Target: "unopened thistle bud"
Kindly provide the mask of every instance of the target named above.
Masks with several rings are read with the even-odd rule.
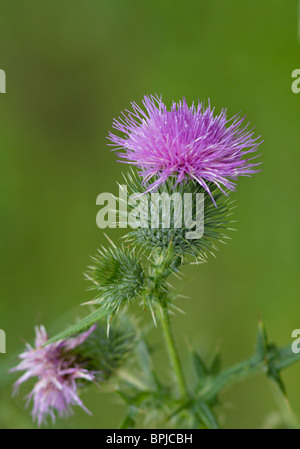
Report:
[[[143,286],[145,277],[143,268],[134,253],[129,251],[122,247],[118,248],[113,245],[108,249],[101,248],[93,259],[93,265],[89,267],[85,277],[92,283],[90,289],[96,291],[97,296],[95,300],[90,302],[95,304],[99,304],[107,310],[108,314],[113,314],[118,310],[121,305],[139,297]]]

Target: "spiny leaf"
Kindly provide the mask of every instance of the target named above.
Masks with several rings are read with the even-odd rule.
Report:
[[[106,311],[101,308],[100,308],[90,314],[74,325],[59,333],[58,334],[47,341],[44,346],[48,346],[47,345],[67,338],[74,334],[76,334],[82,331],[88,327],[89,327],[97,321],[107,315],[107,311]]]
[[[134,419],[138,411],[139,410],[135,407],[130,407],[129,411],[122,422],[120,426],[120,429],[131,429],[135,428],[136,424],[135,419]]]
[[[256,353],[259,358],[259,360],[264,360],[268,350],[268,340],[266,331],[263,323],[260,319],[258,325],[257,341],[256,346]]]
[[[137,405],[135,406],[139,406],[145,401],[146,401],[152,397],[152,392],[150,391],[141,391],[143,392],[139,392],[138,394],[131,398],[132,404]]]
[[[175,417],[181,413],[181,412],[186,410],[194,404],[192,400],[190,399],[182,404],[171,413],[168,417],[169,420]]]
[[[124,419],[120,426],[120,429],[134,429],[136,424],[135,421],[131,415],[127,415]]]
[[[285,346],[277,349],[277,353],[278,353],[276,360],[273,361],[273,366],[275,366],[276,370],[279,371],[286,368],[294,363],[295,363],[300,360],[300,353],[295,354],[293,352],[290,344],[289,344]]]
[[[208,373],[207,368],[199,355],[195,352],[193,352],[193,360],[195,369],[197,374],[200,381],[202,381],[206,378]]]
[[[209,373],[212,375],[217,375],[221,370],[222,361],[221,356],[220,350],[218,349],[209,367]]]
[[[116,390],[115,393],[119,395],[123,400],[126,404],[131,405],[132,403],[132,397],[129,395],[120,390]]]
[[[286,390],[282,380],[279,373],[271,363],[268,368],[268,374],[267,372],[268,377],[272,379],[277,385],[279,389],[283,394],[285,397],[286,395]]]
[[[201,401],[198,401],[195,408],[201,420],[206,427],[210,429],[219,429],[219,424],[218,426],[217,420],[210,408],[206,403],[200,400]]]

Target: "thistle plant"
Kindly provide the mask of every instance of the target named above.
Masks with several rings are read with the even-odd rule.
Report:
[[[229,194],[235,189],[238,176],[250,176],[258,171],[257,149],[261,142],[243,118],[236,116],[229,120],[225,109],[218,116],[210,105],[206,107],[200,103],[189,106],[185,100],[172,104],[170,111],[159,97],[144,96],[143,108],[132,102],[132,110],[124,113],[112,123],[118,134],[109,133],[110,144],[122,162],[133,166],[124,176],[126,191],[120,200],[116,224],[125,225],[129,216],[134,217],[134,225],[123,237],[122,245],[117,245],[108,238],[108,245],[99,249],[86,271],[85,275],[94,296],[88,303],[94,310],[79,322],[49,340],[43,327],[37,330],[36,350],[30,347],[19,357],[23,360],[13,371],[26,371],[16,384],[16,387],[35,375],[37,381],[29,398],[33,397],[34,405],[33,414],[41,425],[46,416],[66,415],[74,404],[85,408],[78,394],[81,384],[86,388],[96,382],[100,387],[106,382],[110,382],[114,390],[128,406],[128,411],[121,425],[122,428],[133,428],[144,415],[147,426],[158,427],[164,425],[174,428],[219,428],[215,407],[221,403],[220,395],[227,386],[258,373],[264,373],[278,385],[280,392],[286,394],[280,374],[282,370],[300,359],[300,354],[294,354],[290,345],[279,347],[269,342],[264,326],[260,320],[254,354],[249,359],[223,369],[219,352],[212,357],[210,363],[206,363],[194,349],[187,349],[191,368],[196,376],[195,384],[187,383],[171,326],[172,315],[177,311],[170,279],[175,275],[179,277],[183,264],[208,262],[210,256],[229,236],[232,226],[233,202]],[[167,384],[161,380],[153,360],[153,350],[148,340],[148,327],[142,328],[126,316],[133,314],[131,306],[138,303],[152,318],[154,328],[161,331],[168,355],[173,382]],[[199,235],[188,238],[191,227],[201,219],[204,231]],[[162,198],[169,198],[169,213],[167,217]],[[182,213],[189,205],[189,220],[182,221]],[[201,198],[201,212],[198,203],[188,201],[192,197]],[[179,210],[175,204],[174,193],[181,199]],[[158,201],[152,202],[152,194],[158,195]]]

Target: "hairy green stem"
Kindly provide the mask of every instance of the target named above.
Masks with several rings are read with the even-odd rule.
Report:
[[[177,350],[173,334],[171,329],[170,318],[168,314],[168,310],[166,306],[160,306],[160,318],[166,345],[171,363],[173,367],[176,377],[179,391],[182,397],[187,397],[188,394],[181,364]]]
[[[300,353],[296,354],[292,352],[291,345],[288,345],[277,349],[276,354],[267,353],[265,359],[260,359],[255,355],[248,359],[223,370],[216,376],[208,380],[203,388],[201,389],[200,394],[201,399],[208,401],[215,397],[228,386],[241,381],[256,374],[263,373],[274,379],[280,387],[280,381],[279,376],[277,377],[276,373],[279,375],[280,371],[297,362],[300,360]]]
[[[219,374],[206,382],[205,387],[201,391],[200,395],[201,399],[206,400],[210,400],[215,397],[223,390],[228,386],[234,383],[239,382],[251,376],[262,372],[267,373],[267,366],[263,361],[259,362],[255,360],[255,357],[253,357],[248,360],[244,361],[226,369],[225,369]]]

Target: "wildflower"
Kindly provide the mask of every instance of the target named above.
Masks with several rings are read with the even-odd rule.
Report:
[[[82,344],[98,326],[94,325],[87,331],[75,337],[60,341],[43,346],[47,341],[48,337],[44,326],[36,327],[35,349],[27,343],[25,351],[19,355],[20,362],[18,366],[14,367],[11,371],[26,371],[15,383],[15,391],[26,381],[31,378],[36,377],[37,381],[32,391],[28,396],[28,403],[33,399],[33,408],[32,412],[33,418],[37,420],[39,426],[46,421],[47,416],[51,417],[53,422],[55,422],[55,411],[58,413],[59,417],[68,416],[73,412],[71,406],[77,405],[90,414],[88,410],[84,405],[78,395],[77,389],[80,384],[85,381],[92,382],[96,380],[96,372],[90,371],[84,367],[84,362],[72,351]]]
[[[132,103],[132,111],[126,111],[119,120],[114,120],[113,127],[124,134],[123,138],[111,133],[108,136],[123,162],[135,165],[142,170],[138,173],[142,176],[144,185],[147,185],[147,191],[155,190],[170,177],[175,178],[175,185],[193,178],[210,194],[214,203],[209,183],[213,183],[226,195],[226,189],[235,190],[235,181],[240,175],[248,176],[256,172],[255,168],[258,164],[251,162],[255,157],[243,157],[256,151],[259,144],[258,139],[253,137],[253,132],[249,129],[249,125],[242,125],[245,119],[238,116],[228,119],[224,108],[219,115],[214,115],[214,111],[209,104],[206,109],[202,103],[189,107],[185,99],[177,103],[173,102],[170,112],[158,96],[145,96],[143,101],[144,111],[136,103]]]

